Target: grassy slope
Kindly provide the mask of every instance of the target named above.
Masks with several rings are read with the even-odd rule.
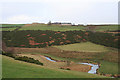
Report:
[[[98,70],[100,73],[111,74],[118,74],[118,64],[116,63],[105,61],[100,61],[101,65],[100,69]]]
[[[63,50],[74,51],[87,52],[104,52],[109,50],[105,47],[101,45],[99,45],[89,42],[85,42],[83,43],[79,43],[66,45],[58,46],[53,46],[55,47]]]
[[[24,26],[19,30],[48,30],[59,31],[63,31],[76,30],[82,30],[86,28],[82,26],[63,26],[57,25],[53,25],[39,24],[33,24],[28,26]]]
[[[96,60],[100,62],[101,66],[99,70],[100,73],[111,74],[118,74],[118,64],[116,63],[118,58],[117,59],[118,54],[117,53],[117,49],[113,49],[108,47],[106,47],[99,45],[88,42],[84,43],[80,43],[67,45],[61,46],[54,46],[56,47],[64,50],[73,51],[77,51],[92,52],[92,51],[95,52],[102,52],[98,54],[96,53],[96,55],[94,56],[90,56],[93,58],[90,60]],[[85,60],[86,59],[88,58],[83,56]],[[101,61],[102,58],[103,61]]]
[[[54,69],[47,68],[40,66],[34,65],[36,64],[27,63],[19,61],[14,60],[11,58],[4,56],[3,57],[3,66],[2,64],[3,68],[3,78],[51,78],[49,77],[54,78],[67,78],[65,77],[71,78],[75,78],[76,76],[76,78],[80,77],[87,78],[87,77],[89,78],[94,77],[99,78],[97,77],[102,77],[104,76],[100,76],[92,74],[85,73],[81,72],[71,71],[64,70]]]

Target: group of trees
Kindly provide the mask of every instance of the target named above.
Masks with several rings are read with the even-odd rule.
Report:
[[[27,47],[31,48],[40,47],[38,48],[44,47],[56,45],[63,45],[77,43],[89,41],[94,43],[103,45],[105,46],[118,48],[118,39],[115,35],[108,33],[93,32],[87,31],[67,31],[63,32],[55,31],[50,31],[34,30],[36,31],[32,30],[28,31],[30,30],[26,31],[3,31],[3,40],[9,48],[10,47]]]

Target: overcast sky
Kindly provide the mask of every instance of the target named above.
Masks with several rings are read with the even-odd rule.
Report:
[[[0,23],[29,23],[36,22],[47,23],[49,20],[53,22],[69,22],[77,24],[99,24],[114,23],[118,23],[118,1],[120,0],[2,0],[0,3],[0,13],[1,17],[0,19]]]

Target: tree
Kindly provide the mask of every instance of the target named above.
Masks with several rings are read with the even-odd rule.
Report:
[[[51,25],[52,24],[50,20],[48,23],[48,25]]]

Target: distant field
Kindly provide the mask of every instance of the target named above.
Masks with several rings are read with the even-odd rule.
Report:
[[[84,30],[86,28],[82,26],[66,26],[54,25],[40,24],[30,24],[32,25],[27,25],[29,26],[25,25],[20,29],[18,30],[47,30],[60,31],[64,31],[77,30]]]
[[[96,31],[111,31],[118,30],[118,27],[120,27],[120,26],[116,25],[112,25],[108,26],[98,26],[96,29]],[[120,29],[120,28],[119,28],[119,29]]]
[[[3,71],[2,75],[3,73],[3,78],[105,78],[105,77],[93,74],[89,74],[84,72],[71,71],[65,70],[56,69],[52,69],[44,67],[29,63],[22,62],[20,61],[14,60],[11,58],[4,56],[2,58],[3,62],[2,67],[3,65]]]
[[[2,24],[2,27],[12,27],[23,26],[25,24]]]
[[[0,31],[12,31],[19,27],[23,26],[25,24],[2,24],[0,27]],[[1,28],[2,27],[4,28]]]
[[[15,27],[11,28],[0,28],[0,31],[12,31],[16,29],[18,27]]]
[[[60,31],[69,31],[72,30],[70,31],[77,30],[84,30],[87,28],[83,26],[70,26],[58,25],[54,25],[40,24],[2,24],[1,28],[2,27],[15,27],[24,26],[20,29],[18,30],[47,30]],[[107,25],[109,26],[105,25],[107,26],[91,26],[91,28],[94,27],[96,28],[92,30],[99,31],[111,31],[118,30],[118,26],[119,28],[120,26],[116,25]],[[2,29],[6,31],[7,30],[9,30],[9,29]],[[11,30],[12,30],[11,28],[10,31]]]
[[[54,46],[54,47],[64,50],[70,51],[74,51],[87,52],[103,52],[108,51],[108,48],[104,47],[105,46],[95,44],[90,42],[85,42],[83,43],[79,43],[66,45],[58,46]]]

